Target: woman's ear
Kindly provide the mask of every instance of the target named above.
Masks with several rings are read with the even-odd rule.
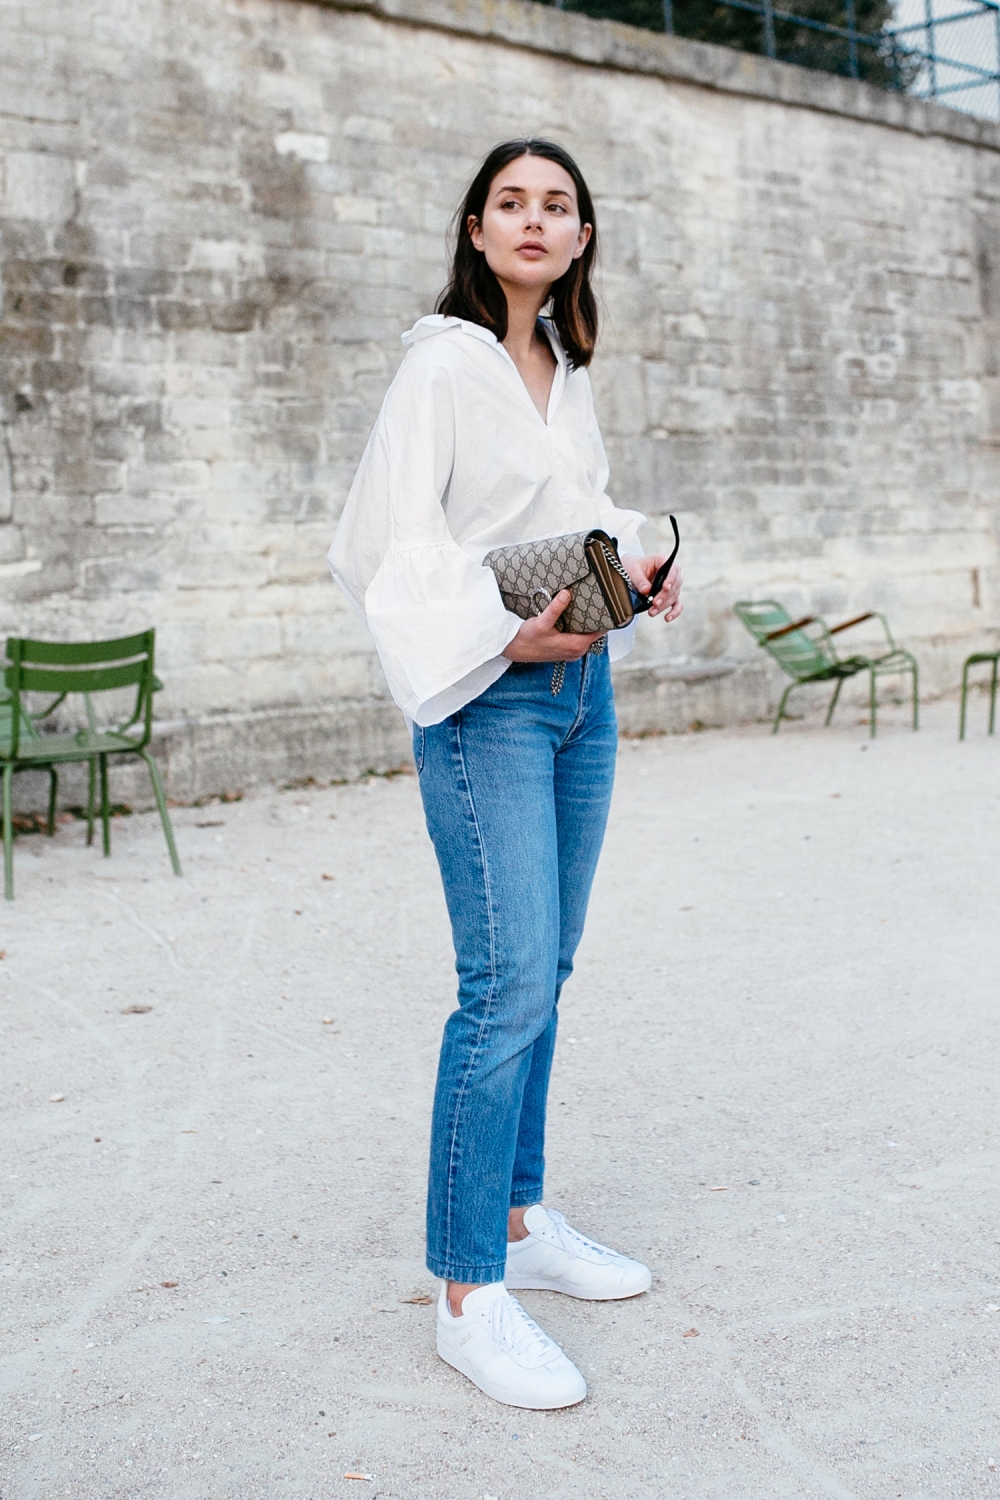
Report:
[[[573,259],[579,259],[582,255],[592,235],[592,225],[588,223],[582,225],[576,246],[573,252]]]
[[[473,215],[469,215],[467,222],[467,227],[470,239],[475,249],[481,252],[484,250],[484,239],[482,227],[479,219]]]

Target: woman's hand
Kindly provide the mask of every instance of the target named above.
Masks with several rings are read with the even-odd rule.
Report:
[[[663,586],[653,602],[648,612],[650,619],[662,614],[666,622],[674,621],[684,609],[679,597],[682,583],[682,576],[679,566],[675,562]],[[647,595],[657,570],[666,560],[667,554],[638,557],[626,555],[621,560],[637,591],[643,595]]]
[[[513,662],[546,662],[573,661],[583,656],[594,642],[600,639],[604,632],[589,634],[577,634],[560,631],[555,624],[571,601],[571,591],[565,589],[560,591],[542,613],[523,622],[519,630],[504,650],[503,655]]]
[[[555,623],[571,601],[571,592],[564,589],[558,593],[542,613],[524,622],[503,653],[509,660],[517,662],[553,662],[578,660],[603,633],[573,634],[558,630]],[[684,609],[679,597],[683,578],[676,562],[648,611],[652,619],[662,614],[667,622],[675,620]],[[638,593],[647,595],[657,570],[667,560],[665,555],[626,556],[621,559]]]

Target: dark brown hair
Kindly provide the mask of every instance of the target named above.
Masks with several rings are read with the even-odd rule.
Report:
[[[598,329],[598,313],[590,279],[597,251],[597,228],[593,202],[587,185],[575,161],[561,146],[541,138],[510,139],[494,148],[483,161],[454,220],[455,248],[449,283],[438,299],[435,311],[486,326],[501,343],[507,334],[507,302],[503,291],[484,254],[474,247],[469,230],[469,218],[481,223],[490,188],[497,175],[514,160],[527,155],[545,158],[559,165],[570,175],[575,185],[581,224],[591,224],[592,233],[583,253],[551,287],[551,315],[572,367],[588,366],[594,352]]]

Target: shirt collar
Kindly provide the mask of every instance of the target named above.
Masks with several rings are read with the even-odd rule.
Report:
[[[426,339],[451,330],[455,330],[493,346],[517,373],[510,356],[489,329],[470,321],[438,314],[432,314],[419,319],[411,329],[402,335],[402,343],[408,348]],[[552,421],[563,397],[569,370],[567,357],[557,330],[551,318],[541,317],[539,321],[548,339],[557,362],[557,367],[552,384],[545,420],[547,425]]]
[[[552,318],[543,315],[539,320],[548,338],[560,369],[566,374],[568,360],[557,329]]]
[[[412,328],[402,335],[402,342],[407,348],[423,340],[452,329],[457,329],[466,334],[493,345],[498,343],[493,332],[480,325],[455,317],[447,317],[441,314],[432,314],[419,319]]]
[[[483,326],[470,321],[437,313],[420,318],[413,327],[402,335],[402,343],[407,347],[451,329],[458,329],[463,333],[495,346],[500,347],[494,334]],[[554,322],[549,317],[540,317],[540,321],[550,342],[558,364],[565,375],[567,366],[567,358]]]

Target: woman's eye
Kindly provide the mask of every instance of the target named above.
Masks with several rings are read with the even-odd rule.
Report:
[[[567,211],[566,206],[558,202],[555,202],[548,205],[549,211],[556,212],[564,215]]]

